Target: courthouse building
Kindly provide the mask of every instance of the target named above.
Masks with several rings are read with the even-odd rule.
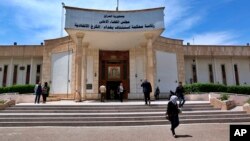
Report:
[[[161,92],[161,97],[165,97],[170,90],[174,90],[180,81],[184,83],[192,83],[196,82],[207,83],[216,83],[228,85],[250,85],[250,45],[241,46],[203,45],[184,45],[182,40],[163,37],[160,34],[165,30],[164,23],[164,7],[149,9],[125,11],[115,11],[84,9],[65,6],[66,12],[65,26],[68,36],[60,38],[45,40],[43,45],[19,45],[15,44],[10,46],[0,45],[0,86],[9,86],[19,84],[34,84],[40,81],[45,82],[49,82],[51,95],[79,99],[97,99],[99,91],[99,86],[103,84],[107,86],[107,99],[112,99],[120,82],[123,82],[125,92],[124,99],[143,99],[141,84],[145,78],[150,81],[154,90],[158,86]]]

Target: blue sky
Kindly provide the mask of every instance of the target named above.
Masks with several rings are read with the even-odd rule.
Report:
[[[193,44],[230,45],[246,45],[246,43],[250,42],[250,0],[120,0],[120,10],[141,9],[159,7],[165,6],[165,30],[162,36],[170,38],[183,39],[184,43],[189,42]],[[64,2],[68,6],[97,9],[115,10],[116,4],[116,0],[1,0],[0,5],[0,45],[12,45],[14,41],[22,45],[39,44],[45,40],[60,37],[61,29],[61,2]],[[64,32],[64,36],[67,36],[66,32]]]

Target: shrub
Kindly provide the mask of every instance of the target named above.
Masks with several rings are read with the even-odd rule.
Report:
[[[250,87],[248,86],[228,86],[227,88],[227,92],[230,93],[245,94],[250,94]]]
[[[7,93],[18,92],[20,94],[29,93],[33,93],[34,91],[34,89],[35,85],[12,85],[14,86],[4,87],[0,87],[0,94],[3,93]]]
[[[0,104],[4,104],[6,102],[4,100],[0,100]]]
[[[249,104],[250,104],[250,100],[249,98],[246,102]]]
[[[221,94],[219,99],[223,101],[226,100],[230,99],[229,98],[229,95],[225,93],[223,93]]]
[[[227,87],[223,85],[219,84],[205,83],[196,83],[192,84],[188,84],[184,86],[184,87],[186,93],[197,92],[225,92],[227,91]]]
[[[246,94],[250,94],[250,86],[227,86],[220,84],[204,83],[196,83],[192,84],[188,84],[184,86],[184,88],[186,93],[199,92],[222,92],[231,93]]]

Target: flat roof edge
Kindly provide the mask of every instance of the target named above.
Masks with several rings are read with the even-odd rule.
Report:
[[[131,10],[117,10],[119,11],[113,10],[107,10],[93,9],[84,8],[74,7],[68,6],[64,6],[65,9],[73,9],[78,10],[89,11],[104,12],[118,12],[116,13],[123,12],[138,12],[147,11],[151,11],[161,9],[163,9],[164,11],[165,7],[161,7],[151,8],[145,9]]]

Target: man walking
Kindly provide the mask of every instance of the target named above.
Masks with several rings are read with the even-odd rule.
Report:
[[[148,103],[148,101],[150,106],[150,92],[152,92],[152,88],[150,82],[146,81],[148,80],[146,78],[143,83],[142,82],[141,87],[143,87],[144,98],[145,100],[145,105],[149,104]]]
[[[184,103],[185,103],[184,90],[183,85],[182,87],[182,82],[179,82],[179,86],[177,87],[175,92],[178,97],[179,101],[179,106],[180,108],[183,107]]]

